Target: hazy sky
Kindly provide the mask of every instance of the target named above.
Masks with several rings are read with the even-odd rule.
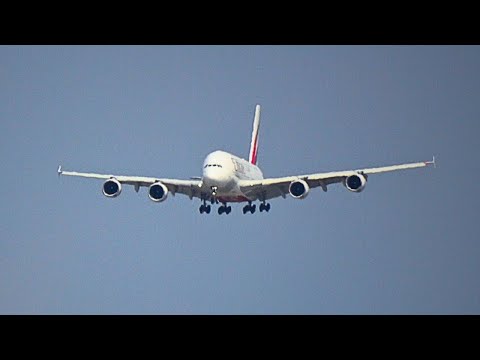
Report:
[[[480,177],[480,46],[0,46],[0,150],[2,174],[0,178],[0,314],[480,314],[480,253],[479,198],[476,180]],[[435,154],[438,168],[425,168],[370,176],[364,192],[355,195],[339,184],[330,186],[327,193],[315,188],[305,200],[273,199],[271,212],[242,215],[242,205],[232,205],[231,215],[199,214],[200,201],[179,195],[159,204],[149,200],[144,187],[138,194],[128,185],[116,199],[108,199],[101,194],[102,181],[56,176],[59,163],[67,170],[178,178],[201,175],[202,160],[210,152],[219,148],[247,158],[254,108],[257,103],[262,105],[258,160],[265,176],[281,176],[429,160]]]

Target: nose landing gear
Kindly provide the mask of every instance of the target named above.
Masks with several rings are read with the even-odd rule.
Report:
[[[212,193],[212,197],[216,197],[218,188],[217,186],[211,186]]]

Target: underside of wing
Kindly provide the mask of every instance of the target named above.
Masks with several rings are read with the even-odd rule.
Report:
[[[160,181],[167,186],[170,192],[174,195],[177,193],[185,195],[189,197],[190,199],[195,198],[201,198],[201,180],[188,180],[166,179],[160,179]]]
[[[154,201],[163,201],[166,197],[167,191],[174,195],[178,193],[188,196],[190,199],[194,197],[200,198],[201,194],[200,190],[201,180],[197,179],[185,180],[135,176],[114,175],[91,173],[64,171],[59,166],[58,173],[59,175],[98,179],[105,180],[103,191],[106,196],[113,197],[118,196],[121,191],[121,184],[131,185],[134,186],[136,191],[138,191],[140,187],[149,187],[149,196]]]
[[[255,200],[266,200],[282,196],[284,199],[288,193],[295,198],[305,198],[311,188],[321,187],[326,193],[328,184],[341,183],[349,190],[353,192],[361,192],[365,186],[367,181],[368,175],[387,172],[417,168],[424,167],[430,165],[435,165],[435,158],[431,161],[420,162],[396,165],[380,167],[341,171],[292,176],[277,178],[271,178],[256,180],[241,180],[239,183],[241,191],[250,199]]]
[[[267,200],[278,197],[286,198],[286,195],[291,194],[292,189],[291,188],[292,184],[298,183],[303,185],[306,192],[311,188],[322,187],[324,191],[327,191],[327,185],[338,182],[342,182],[346,175],[346,173],[330,173],[330,177],[323,177],[319,178],[314,176],[319,174],[292,176],[277,178],[270,178],[259,180],[243,180],[239,183],[241,191],[249,198],[253,200]],[[307,196],[302,193],[298,195],[298,198]]]

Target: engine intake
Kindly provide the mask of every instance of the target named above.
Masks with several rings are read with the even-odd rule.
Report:
[[[167,186],[160,182],[157,182],[149,186],[148,195],[151,200],[155,202],[161,202],[165,200],[166,200],[168,194],[168,190]]]
[[[113,198],[119,196],[122,190],[122,188],[121,184],[117,179],[113,178],[106,180],[103,185],[103,190],[102,188],[103,194],[107,197],[109,197]]]
[[[349,190],[353,192],[361,192],[365,187],[367,180],[365,176],[361,174],[354,174],[356,175],[351,175],[345,178],[345,187]]]
[[[292,197],[298,199],[303,199],[308,195],[309,191],[309,186],[307,182],[303,180],[295,180],[290,183],[289,187],[289,191]]]

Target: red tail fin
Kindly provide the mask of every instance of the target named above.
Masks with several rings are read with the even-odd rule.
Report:
[[[255,165],[256,165],[257,161],[258,145],[258,134],[260,122],[260,105],[257,104],[255,110],[255,111],[252,134],[250,147],[249,158],[249,162]]]

